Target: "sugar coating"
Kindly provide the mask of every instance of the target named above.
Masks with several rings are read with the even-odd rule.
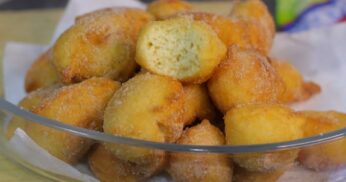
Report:
[[[153,19],[151,15],[143,10],[131,8],[116,8],[112,9],[105,9],[96,11],[77,18],[75,24],[63,33],[59,38],[53,47],[52,56],[54,65],[57,69],[60,80],[64,83],[72,83],[81,81],[93,77],[106,77],[121,81],[126,81],[134,72],[136,66],[134,58],[135,54],[135,47],[138,34],[142,26]]]
[[[176,13],[185,11],[189,11],[194,9],[192,5],[186,1],[180,0],[158,0],[154,1],[148,5],[147,10],[150,13],[155,16],[156,19],[161,20],[165,19],[171,16],[176,14]]]
[[[229,15],[230,17],[238,19],[243,22],[249,25],[253,31],[252,33],[260,32],[258,34],[262,37],[261,41],[262,43],[262,47],[258,46],[256,48],[260,51],[266,55],[268,54],[272,46],[273,40],[274,39],[276,30],[274,21],[267,7],[262,0],[248,0],[244,1],[234,1],[231,11]]]
[[[150,141],[161,142],[167,142],[171,143],[176,141],[181,135],[183,128],[183,120],[184,107],[183,88],[180,82],[168,77],[156,75],[148,73],[140,73],[123,84],[119,90],[115,94],[109,103],[105,111],[103,128],[105,133]],[[164,151],[145,148],[114,144],[106,144],[106,148],[112,152],[117,157],[124,161],[136,164],[138,170],[148,175],[150,175],[162,169],[163,165],[166,160],[166,154]]]
[[[208,88],[210,96],[218,108],[224,113],[233,107],[244,104],[276,103],[278,103],[281,96],[284,93],[285,89],[283,82],[274,68],[270,64],[267,58],[257,51],[249,49],[243,49],[236,46],[231,46],[228,51],[228,57],[220,64],[211,78],[208,82]]]
[[[224,117],[225,127],[226,143],[229,145],[243,145],[264,144],[282,142],[295,140],[303,138],[303,128],[305,120],[304,118],[287,107],[282,105],[272,104],[256,104],[254,105],[244,105],[236,107],[228,111]],[[292,149],[293,150],[288,150],[276,152],[260,153],[253,153],[235,154],[233,157],[233,161],[242,167],[250,171],[266,172],[281,169],[291,164],[297,157],[298,150]]]
[[[230,161],[227,155],[221,154],[199,154],[193,153],[171,152],[170,157],[168,171],[171,175],[174,181],[189,181],[193,182],[206,181],[232,181],[232,175],[233,169]],[[204,120],[199,124],[190,128],[186,129],[182,135],[177,142],[179,144],[206,145],[225,145],[224,137],[222,133],[219,129],[214,126],[210,124],[208,120]]]
[[[285,169],[292,165],[295,160],[297,159],[299,150],[287,150],[289,151],[276,152],[260,153],[240,154],[236,154],[233,156],[233,160],[236,164],[250,172],[254,172],[265,173],[272,172]]]
[[[259,172],[249,171],[245,169],[238,166],[234,168],[234,174],[233,178],[235,182],[274,182],[278,181],[283,174],[289,169],[286,169],[292,167],[290,166],[289,166],[286,168],[281,169],[268,172]]]
[[[254,49],[266,55],[269,51],[271,47],[274,35],[275,34],[268,34],[265,28],[260,23],[253,19],[247,19],[236,16],[226,16],[218,15],[210,13],[198,11],[189,11],[185,12],[181,12],[172,17],[180,17],[184,18],[203,22],[211,27],[226,46],[236,45],[242,48]]]
[[[102,129],[103,117],[103,113],[106,105],[116,90],[120,87],[120,83],[104,78],[92,78],[80,83],[59,88],[50,93],[48,97],[31,111],[34,113],[69,125],[100,131]],[[34,123],[30,122],[25,125],[24,129],[29,136],[39,145],[45,149],[51,154],[64,161],[73,164],[80,160],[94,142],[94,141],[81,137],[75,136],[71,134]],[[46,137],[41,137],[43,133]]]
[[[92,151],[88,158],[88,162],[91,169],[94,174],[102,181],[118,181],[133,182],[137,181],[142,180],[148,177],[143,175],[137,169],[136,171],[136,166],[118,159],[112,152],[108,151],[104,145],[103,144],[99,144],[95,146],[94,146]]]
[[[57,84],[48,87],[42,88],[41,88],[31,92],[24,98],[18,103],[18,107],[25,110],[30,111],[34,110],[35,108],[40,106],[41,103],[48,99],[50,95],[56,91],[61,85]],[[21,117],[14,116],[12,120],[9,123],[6,129],[6,133],[5,135],[7,139],[11,139],[16,129],[19,128],[24,129],[25,126],[28,121]]]
[[[303,77],[296,68],[292,67],[294,66],[288,63],[288,62],[276,59],[270,59],[270,63],[275,69],[279,75],[282,79],[286,89],[285,90],[284,94],[280,97],[280,101],[284,103],[290,103],[307,100],[313,96],[321,91],[321,89],[319,85],[313,82],[309,81],[305,81]]]
[[[333,142],[305,148],[300,151],[299,156],[299,160],[303,166],[316,171],[330,171],[338,169],[346,166],[346,139],[341,139]],[[332,111],[323,112],[311,111],[303,111],[299,112],[306,120],[304,127],[304,136],[307,137],[318,135],[344,128],[346,128],[346,115],[343,113]]]
[[[231,11],[229,15],[235,17],[250,19],[254,19],[256,21],[260,22],[265,28],[268,32],[269,30],[272,35],[275,35],[275,26],[274,21],[267,7],[263,1],[259,0],[248,0],[244,1],[236,1],[233,5]]]
[[[189,125],[193,123],[196,119],[203,120],[203,119],[207,119],[213,122],[215,122],[218,120],[217,111],[215,107],[209,97],[207,89],[204,85],[192,84],[188,84],[190,85],[184,85],[184,99],[185,97],[184,104],[184,123],[185,125]]]
[[[58,76],[56,70],[51,63],[51,55],[50,49],[49,49],[37,58],[34,62],[30,67],[25,76],[25,89],[28,93],[32,91],[58,83]]]

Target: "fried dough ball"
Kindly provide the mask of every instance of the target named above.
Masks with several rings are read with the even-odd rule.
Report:
[[[270,32],[274,37],[275,31],[275,24],[273,18],[264,2],[261,0],[237,0],[233,2],[232,10],[231,8],[230,16],[235,17],[245,18],[248,19],[252,19],[261,23],[262,27],[263,26],[270,31]]]
[[[97,146],[94,146],[93,150],[90,155],[89,153],[88,161],[90,168],[96,177],[99,179],[103,182],[135,182],[140,181],[145,178],[136,172],[131,164],[124,162],[116,157],[113,153],[107,150],[104,145],[100,144],[97,144]]]
[[[208,154],[186,153],[181,153],[175,152],[170,154],[170,159],[168,172],[170,173],[174,181],[189,182],[204,182],[211,181],[209,182],[227,181],[232,182],[232,177],[233,167],[231,166],[231,162],[228,157],[224,154]],[[186,129],[181,137],[177,142],[177,144],[202,145],[224,145],[225,143],[224,137],[222,133],[219,129],[214,126],[210,124],[208,120],[203,120],[201,123],[188,129]]]
[[[209,97],[208,92],[205,86],[204,85],[190,84],[184,86],[184,97],[185,101],[184,106],[184,125],[189,125],[193,123],[197,118],[200,120],[207,119],[213,121],[217,120],[218,116],[216,115],[218,114],[216,109]]]
[[[105,133],[149,141],[162,142],[166,142],[171,143],[176,141],[181,135],[183,128],[184,98],[183,88],[181,83],[168,77],[156,75],[148,73],[140,73],[123,84],[121,88],[117,91],[106,108],[103,128]],[[138,147],[133,147],[124,145],[110,144],[106,144],[107,148],[120,159],[135,164],[138,170],[146,174],[152,174],[162,169],[164,163],[166,158],[164,151]]]
[[[272,45],[273,39],[274,39],[276,30],[275,29],[275,24],[273,18],[268,10],[267,6],[264,4],[262,0],[236,0],[233,4],[232,9],[230,15],[231,17],[240,19],[249,23],[252,23],[257,25],[257,29],[263,33],[262,35],[265,37],[264,41],[266,41],[263,48],[264,49],[266,53],[268,53]]]
[[[256,51],[243,49],[236,46],[229,47],[228,57],[219,65],[214,74],[208,82],[208,87],[211,98],[219,109],[224,113],[236,105],[247,104],[276,103],[284,92],[285,88],[283,82],[274,68],[270,64],[267,59]]]
[[[32,112],[41,116],[56,120],[56,121],[73,126],[96,130],[101,130],[102,126],[104,109],[115,91],[120,87],[120,83],[104,78],[91,78],[80,83],[60,88],[51,93],[39,106],[32,110]],[[70,134],[66,132],[51,128],[35,123],[30,122],[25,124],[25,130],[27,133],[35,142],[54,156],[68,163],[76,163],[85,153],[89,148],[93,142],[92,140]]]
[[[154,1],[148,5],[147,10],[150,13],[156,17],[156,19],[160,20],[165,19],[169,17],[178,13],[178,12],[192,10],[193,8],[191,4],[185,1],[179,0],[156,0]]]
[[[105,9],[96,11],[77,18],[75,24],[61,35],[53,47],[52,56],[54,65],[58,71],[58,75],[62,82],[66,84],[78,82],[93,77],[106,77],[120,81],[125,81],[134,73],[136,66],[135,59],[134,61],[137,36],[142,26],[153,19],[150,14],[140,9],[122,8],[116,8],[112,9]]]
[[[334,170],[341,167],[346,166],[346,139],[339,139],[339,140],[324,144],[321,144],[306,148],[302,149],[299,154],[299,161],[306,167],[317,171],[324,170]],[[306,118],[306,122],[304,126],[304,131],[305,137],[308,137],[341,129],[346,127],[346,114],[341,113],[332,111],[326,112],[309,111],[305,111],[300,113]]]
[[[26,74],[25,79],[25,89],[27,93],[28,93],[35,90],[52,85],[58,82],[57,72],[53,66],[50,62],[51,58],[50,57],[50,49],[38,57],[30,67]]]
[[[192,19],[197,21],[201,21],[207,24],[216,32],[218,36],[223,42],[227,47],[232,45],[236,45],[242,48],[253,49],[257,50],[266,55],[271,47],[273,39],[273,36],[269,36],[264,28],[260,27],[258,22],[247,20],[246,21],[238,18],[230,17],[223,16],[205,12],[190,11],[186,12],[179,13],[174,17],[183,17],[188,19]]]
[[[286,169],[286,168],[273,171],[265,172],[258,172],[248,171],[245,169],[237,166],[237,167],[234,168],[234,172],[233,181],[236,182],[277,182],[280,177],[285,173]]]
[[[18,103],[18,106],[23,109],[30,111],[34,109],[40,105],[52,92],[59,87],[61,86],[57,84],[44,88],[39,89],[31,92],[24,98]],[[24,121],[26,120],[22,117],[14,116],[12,120],[9,123],[7,127],[6,133],[6,137],[8,140],[11,139],[16,129],[19,128],[24,129],[25,125],[28,121]]]
[[[226,143],[230,145],[241,145],[264,144],[288,141],[299,139],[303,137],[302,127],[304,123],[304,118],[295,113],[290,109],[280,105],[243,105],[230,110],[225,116],[225,125]],[[288,150],[290,151],[285,151],[266,153],[234,154],[233,161],[242,167],[250,171],[255,171],[264,172],[281,169],[294,161],[297,156],[297,150]]]
[[[306,100],[315,94],[319,93],[322,89],[316,83],[312,82],[305,82],[302,76],[297,69],[287,62],[281,61],[275,59],[271,59],[270,63],[276,70],[282,79],[286,88],[285,92],[284,93],[280,99],[283,103],[289,103]]]
[[[211,75],[216,67],[224,57],[227,51],[225,46],[210,27],[202,22],[181,18],[174,18],[166,20],[148,23],[142,30],[139,36],[136,53],[136,59],[137,63],[149,71],[158,74],[172,77],[186,83],[201,83],[207,80]]]

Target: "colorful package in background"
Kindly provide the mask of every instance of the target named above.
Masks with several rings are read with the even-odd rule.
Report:
[[[346,21],[346,0],[276,0],[276,10],[275,17],[277,26],[280,31],[285,31],[294,32],[320,27],[324,27],[332,25],[341,22]]]

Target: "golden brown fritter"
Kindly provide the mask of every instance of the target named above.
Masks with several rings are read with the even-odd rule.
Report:
[[[228,111],[225,117],[225,125],[226,143],[230,145],[242,145],[265,144],[288,141],[299,139],[303,137],[303,132],[302,127],[304,123],[304,118],[295,113],[287,107],[279,105],[245,105],[234,108]],[[281,169],[292,163],[297,156],[297,150],[288,150],[290,151],[285,151],[265,153],[255,153],[235,154],[233,157],[233,161],[241,167],[245,168],[250,171],[255,171],[264,172]]]
[[[209,97],[208,92],[205,86],[204,85],[190,84],[184,86],[184,125],[189,125],[193,123],[196,119],[203,120],[203,119],[207,119],[211,121],[216,121],[218,118],[218,114],[216,109]]]
[[[176,0],[156,0],[154,1],[148,5],[147,10],[150,13],[155,16],[156,19],[160,20],[165,19],[169,17],[178,13],[179,12],[191,10],[193,9],[192,5],[187,2],[188,1]]]
[[[136,172],[139,172],[135,170],[134,166],[119,159],[112,154],[112,152],[108,151],[103,144],[97,144],[97,146],[94,146],[92,151],[89,155],[88,161],[90,168],[95,176],[100,180],[103,182],[136,182],[144,179],[145,178]]]
[[[234,173],[233,180],[235,182],[277,182],[280,177],[285,173],[286,169],[286,168],[268,172],[259,172],[247,171],[246,169],[236,166],[234,169]]]
[[[201,21],[207,24],[212,28],[227,47],[234,45],[236,45],[242,48],[253,49],[257,50],[265,55],[268,53],[272,43],[273,36],[267,35],[267,31],[258,24],[260,23],[253,21],[240,19],[235,17],[228,17],[205,12],[191,11],[179,13],[173,17],[183,17],[188,19],[192,19],[197,21]]]
[[[258,46],[257,48],[263,53],[267,55],[271,49],[276,30],[275,29],[275,24],[273,18],[268,10],[267,6],[263,2],[262,0],[236,0],[233,4],[232,9],[229,16],[240,20],[246,22],[255,26],[252,32],[253,33],[257,32],[261,32],[262,40],[262,47]]]
[[[52,56],[54,65],[62,82],[66,84],[78,82],[93,77],[106,77],[120,81],[126,81],[135,71],[136,64],[134,60],[137,36],[142,26],[153,19],[150,14],[140,9],[122,8],[115,8],[113,9],[106,9],[100,10],[87,14],[76,19],[76,23],[62,34],[54,45],[52,52]]]
[[[91,78],[80,83],[69,86],[66,86],[56,90],[37,107],[31,111],[41,116],[49,118],[65,124],[94,130],[102,130],[103,114],[106,105],[116,90],[120,87],[120,83],[104,78]],[[89,148],[93,142],[89,139],[73,135],[73,134],[44,126],[36,123],[28,123],[24,126],[27,133],[35,142],[54,156],[64,161],[72,164],[78,161],[85,153]]]
[[[331,142],[325,144],[321,144],[310,147],[304,148],[300,151],[299,156],[299,161],[306,167],[317,171],[324,170],[334,170],[341,167],[346,166],[346,139],[339,139],[339,140]],[[346,114],[332,111],[327,112],[309,111],[299,112],[306,118],[306,122],[304,126],[304,133],[305,137],[309,137],[341,129],[346,128]]]
[[[144,26],[139,36],[136,52],[136,60],[138,64],[149,71],[154,73],[171,77],[187,83],[201,83],[206,81],[212,74],[214,70],[220,62],[225,56],[227,51],[225,46],[212,29],[207,25],[199,21],[196,21],[183,18],[173,18],[168,20],[151,22]]]
[[[305,82],[302,75],[301,75],[297,69],[287,62],[275,59],[271,59],[270,62],[282,79],[284,83],[286,89],[284,93],[280,99],[281,102],[286,103],[290,103],[299,101],[303,101],[308,99],[321,91],[321,88],[316,83],[312,82]]]
[[[219,65],[214,74],[208,82],[208,87],[211,98],[219,109],[224,113],[236,105],[247,104],[274,103],[278,102],[285,89],[283,82],[274,68],[270,64],[266,58],[256,51],[252,50],[247,50],[233,46],[229,48],[228,57]]]
[[[116,92],[106,109],[104,117],[105,121],[103,127],[105,133],[149,141],[162,142],[167,142],[171,143],[176,141],[180,136],[183,129],[184,93],[181,83],[168,77],[161,76],[148,73],[141,73],[124,83],[120,89]],[[136,168],[146,174],[152,174],[162,169],[166,157],[165,151],[123,145],[107,144],[107,148],[120,159],[136,164]]]
[[[25,78],[25,89],[27,93],[28,93],[35,90],[52,85],[58,82],[57,72],[51,63],[50,50],[48,50],[38,57],[31,66],[27,72]]]
[[[169,168],[168,170],[174,181],[189,182],[215,182],[232,181],[232,176],[233,168],[229,159],[226,154],[208,154],[188,153],[172,152],[170,155]],[[224,145],[225,143],[224,136],[220,130],[214,126],[210,124],[208,120],[204,120],[199,124],[188,129],[186,129],[181,137],[177,142],[177,144],[202,145]]]
[[[58,84],[56,84],[51,86],[39,89],[36,90],[29,93],[26,97],[21,100],[18,104],[19,107],[26,110],[31,111],[37,107],[52,93],[61,86]],[[26,121],[23,117],[14,116],[7,126],[6,137],[8,140],[12,137],[16,129],[19,128],[24,129],[25,125],[25,124],[30,121]]]

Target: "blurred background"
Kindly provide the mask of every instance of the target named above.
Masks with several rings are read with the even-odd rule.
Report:
[[[56,26],[69,0],[0,0],[0,57],[2,57],[3,49],[6,41],[10,41],[29,42],[39,44],[48,44]],[[315,28],[326,27],[346,21],[346,0],[263,0],[267,5],[269,10],[273,16],[276,23],[277,30],[283,32],[295,32],[304,31]],[[188,0],[195,6],[200,9],[214,12],[215,13],[227,15],[231,8],[232,0]],[[152,0],[141,0],[143,2],[148,3]]]
[[[316,27],[325,25],[329,25],[333,23],[345,21],[346,9],[346,0],[263,0],[267,5],[275,20],[277,25],[277,29],[281,31],[298,31],[307,29],[312,27]],[[22,11],[36,9],[51,9],[62,8],[67,5],[68,0],[0,0],[0,11]],[[214,6],[209,3],[220,4],[225,4],[233,0],[224,1],[226,0],[191,0],[189,1],[201,5]],[[218,6],[217,10],[220,11],[229,9],[229,6]],[[146,3],[150,3],[153,0],[139,0]]]
[[[0,57],[2,57],[3,50],[5,42],[10,41],[29,42],[39,44],[48,44],[51,37],[68,1],[69,0],[0,0]],[[273,16],[276,23],[277,31],[286,32],[296,32],[309,30],[314,28],[327,27],[331,26],[335,24],[345,22],[346,18],[346,0],[263,0],[267,5],[269,10]],[[231,8],[232,0],[188,0],[199,9],[211,11],[215,13],[227,15]],[[152,0],[141,0],[143,2],[148,3]]]

